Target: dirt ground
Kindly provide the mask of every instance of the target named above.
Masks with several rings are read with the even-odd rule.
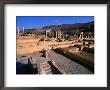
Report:
[[[61,42],[53,41],[40,41],[39,43],[40,37],[37,38],[33,37],[24,37],[22,36],[16,39],[16,54],[17,56],[26,54],[31,53],[38,51],[41,51],[43,49],[48,49],[54,47],[52,48],[61,47],[67,47],[71,45],[73,45],[71,44],[75,41],[65,41]]]

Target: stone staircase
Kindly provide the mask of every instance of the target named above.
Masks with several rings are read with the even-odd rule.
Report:
[[[51,67],[48,63],[47,61],[40,63],[39,66],[39,74],[52,74]]]

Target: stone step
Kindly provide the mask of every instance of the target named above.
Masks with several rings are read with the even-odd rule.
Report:
[[[44,63],[40,63],[40,65],[45,65],[49,63],[46,62],[42,62]]]
[[[40,74],[51,74],[52,73],[51,70],[42,70],[41,69]]]
[[[48,65],[44,66],[40,66],[39,69],[44,69],[51,68],[51,66],[50,65],[46,66]]]
[[[45,61],[45,62],[40,63],[39,66],[39,73],[42,74],[52,74],[51,67],[48,63],[48,62]]]
[[[49,67],[45,68],[40,68],[40,70],[45,70],[46,71],[51,70],[51,68],[47,68]]]
[[[46,68],[44,69],[40,69],[40,71],[50,71],[52,69],[50,68]]]
[[[40,68],[48,68],[46,67],[50,68],[50,65],[41,65]]]

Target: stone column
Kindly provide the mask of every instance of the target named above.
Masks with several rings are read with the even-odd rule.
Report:
[[[82,40],[83,38],[83,31],[82,33]]]
[[[47,29],[46,31],[46,38],[47,36]]]
[[[57,37],[57,30],[56,32],[56,39]]]
[[[83,32],[81,32],[80,37],[80,39],[83,39]]]
[[[90,39],[90,32],[88,35],[88,39]]]
[[[61,38],[61,31],[59,31],[59,38]]]
[[[59,31],[57,31],[57,38],[59,38]]]
[[[17,32],[19,37],[19,27],[17,27]]]
[[[88,40],[89,38],[89,33],[88,35]]]
[[[24,26],[23,28],[23,35],[24,33]]]

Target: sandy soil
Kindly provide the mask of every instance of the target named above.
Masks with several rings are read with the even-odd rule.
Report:
[[[41,51],[43,49],[48,49],[53,47],[54,48],[61,47],[61,48],[70,46],[70,44],[71,46],[73,42],[76,42],[74,41],[66,41],[62,42],[50,41],[40,41],[39,43],[40,37],[38,38],[32,37],[28,37],[22,38],[24,37],[19,37],[18,39],[17,37],[16,44],[16,55],[19,56],[17,55],[22,55],[35,52],[37,51]]]

